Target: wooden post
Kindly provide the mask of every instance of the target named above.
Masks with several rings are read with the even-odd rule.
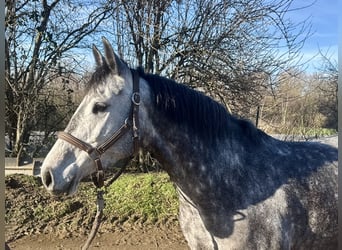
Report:
[[[259,120],[260,110],[260,106],[258,106],[257,109],[256,119],[255,126],[258,127]]]

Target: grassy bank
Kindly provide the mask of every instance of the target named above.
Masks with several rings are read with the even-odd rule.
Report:
[[[146,174],[133,174],[121,176],[117,181],[112,184],[105,195],[106,205],[104,212],[105,215],[112,218],[112,219],[118,217],[119,221],[126,220],[140,220],[154,223],[157,221],[166,220],[171,217],[176,217],[178,213],[178,200],[175,188],[165,173],[150,173]]]
[[[49,233],[53,232],[62,236],[88,233],[91,227],[96,211],[96,192],[91,182],[82,182],[77,193],[71,197],[56,198],[47,193],[38,177],[19,175],[6,176],[5,202],[6,212],[5,216],[6,230],[6,240],[12,240],[20,237],[23,235],[41,233]],[[178,208],[178,200],[175,188],[165,173],[150,173],[146,174],[124,174],[108,188],[107,192],[104,197],[106,205],[104,211],[104,220],[100,230],[110,229],[118,225],[137,223],[142,224],[169,223],[173,223],[177,221]]]

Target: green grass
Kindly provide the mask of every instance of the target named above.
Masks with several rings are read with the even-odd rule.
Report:
[[[317,136],[318,137],[329,136],[337,134],[337,132],[335,129],[319,128],[314,128],[300,127],[296,127],[291,129],[286,129],[283,131],[280,132],[290,135],[300,135],[308,137],[313,137]]]
[[[118,219],[120,221],[134,221],[139,220],[143,222],[148,222],[153,223],[176,217],[178,213],[178,200],[176,191],[167,174],[163,173],[150,173],[146,174],[127,174],[122,176],[108,188],[107,192],[104,197],[106,205],[103,213],[112,220]]]

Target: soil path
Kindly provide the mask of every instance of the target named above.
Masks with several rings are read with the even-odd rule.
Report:
[[[189,249],[179,228],[175,227],[170,228],[150,227],[141,227],[140,229],[124,230],[112,232],[99,233],[94,240],[89,249],[93,250],[97,250],[101,249],[105,250],[109,249],[132,250],[151,250],[164,249],[185,250]],[[8,244],[10,249],[23,250],[72,250],[81,249],[82,245],[85,243],[87,236],[81,236],[66,238],[60,238],[52,234],[42,234],[36,235],[26,236]]]

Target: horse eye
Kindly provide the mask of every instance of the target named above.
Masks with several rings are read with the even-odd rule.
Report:
[[[106,103],[99,102],[95,103],[95,104],[92,111],[95,115],[96,114],[99,112],[103,112],[107,109],[108,105]]]

